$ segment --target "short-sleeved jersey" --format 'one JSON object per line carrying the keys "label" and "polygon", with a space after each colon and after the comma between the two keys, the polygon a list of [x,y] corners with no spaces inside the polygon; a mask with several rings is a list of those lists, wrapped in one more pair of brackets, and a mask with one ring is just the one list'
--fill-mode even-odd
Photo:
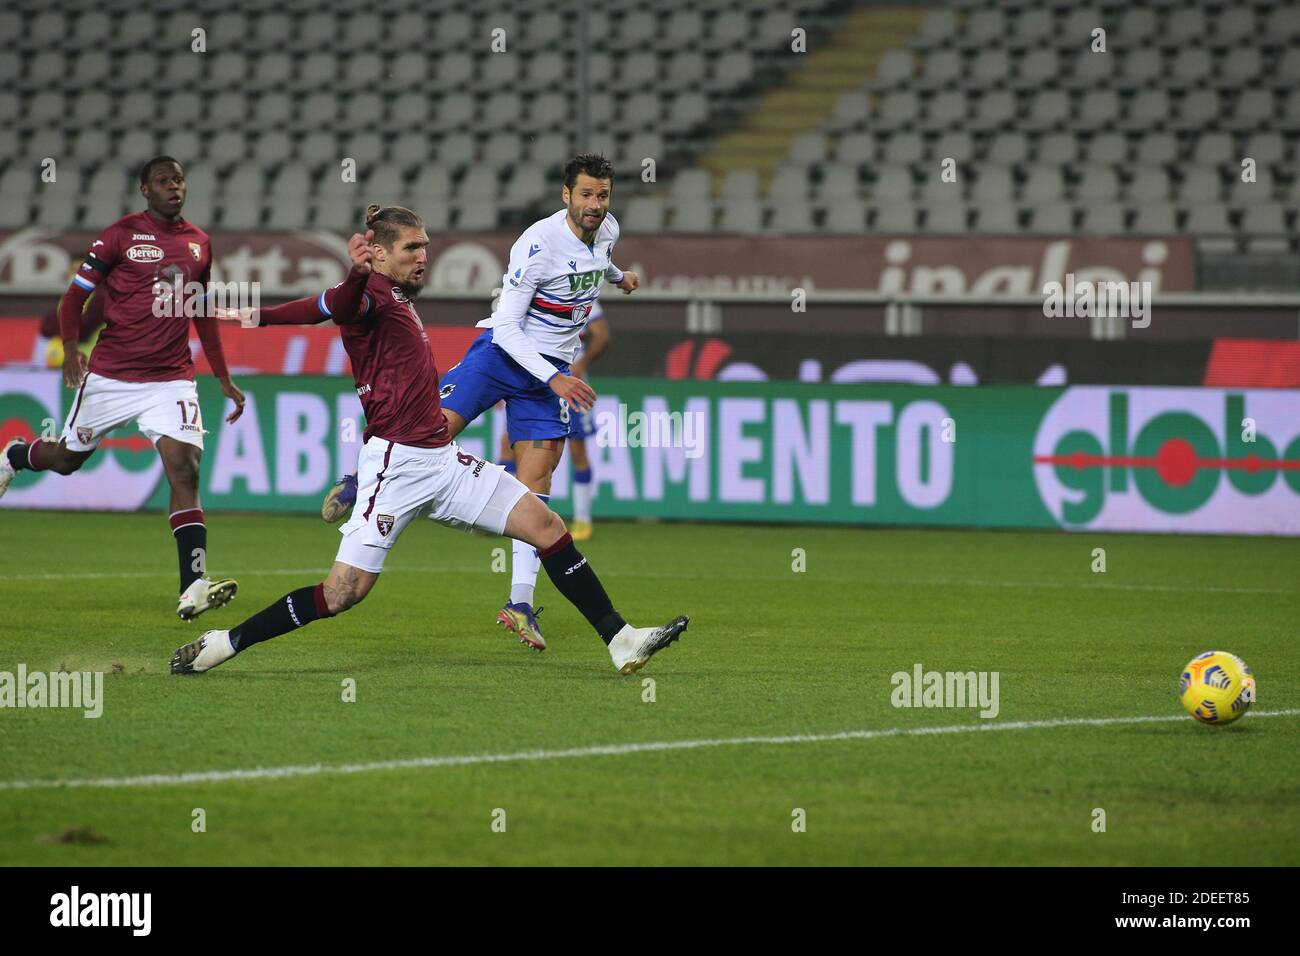
{"label": "short-sleeved jersey", "polygon": [[[366,419],[365,439],[375,436],[385,440],[418,447],[442,447],[452,440],[439,399],[439,379],[427,334],[413,304],[397,284],[376,272],[369,275],[359,312],[353,320],[339,323],[343,344],[351,362],[356,387]],[[332,318],[336,286],[318,296],[317,304],[322,316]]]}
{"label": "short-sleeved jersey", "polygon": [[612,214],[607,213],[590,246],[583,243],[568,226],[566,208],[536,222],[525,231],[512,247],[497,312],[476,324],[484,329],[493,327],[509,295],[523,292],[530,296],[521,326],[540,354],[572,363],[579,349],[579,335],[585,327],[606,280],[620,282],[623,274],[613,263],[613,251],[620,234],[619,225]]}
{"label": "short-sleeved jersey", "polygon": [[160,295],[173,296],[177,278],[183,284],[194,282],[206,286],[210,276],[211,254],[209,235],[185,219],[163,222],[142,211],[122,218],[105,229],[92,244],[73,282],[82,289],[105,296],[104,317],[106,324],[92,352],[88,370],[106,377],[133,383],[193,379],[195,372],[189,346],[190,319],[182,308],[165,310],[181,315],[156,316],[154,302]]}

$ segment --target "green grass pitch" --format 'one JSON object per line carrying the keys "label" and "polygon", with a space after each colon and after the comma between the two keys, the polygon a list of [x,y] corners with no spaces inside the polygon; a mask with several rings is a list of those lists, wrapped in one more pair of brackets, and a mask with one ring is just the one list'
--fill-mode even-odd
{"label": "green grass pitch", "polygon": [[[633,678],[618,677],[599,641],[542,574],[538,592],[549,649],[538,656],[494,625],[509,576],[492,570],[493,550],[509,543],[418,522],[405,533],[373,595],[350,613],[260,646],[204,677],[172,678],[166,670],[171,651],[206,628],[232,625],[290,589],[320,581],[335,552],[338,533],[315,518],[210,514],[210,568],[241,580],[238,600],[189,626],[175,619],[175,550],[163,516],[29,513],[0,513],[0,669],[105,671],[103,717],[62,709],[0,709],[0,862],[31,865],[376,864],[922,864],[1203,865],[1210,846],[1215,864],[1300,864],[1300,713],[1248,717],[1227,728],[1205,727],[1184,716],[1175,694],[1181,665],[1203,649],[1232,650],[1254,668],[1262,713],[1300,709],[1300,542],[1288,540],[624,523],[602,523],[584,549],[622,612],[638,625],[690,613],[690,631]],[[926,670],[999,672],[1000,713],[988,721],[972,709],[894,708],[890,676],[920,663]],[[989,726],[1046,720],[1166,716],[1168,720],[744,744],[740,738]],[[186,782],[177,774],[458,757],[471,762]],[[63,781],[161,775],[151,786],[12,789],[12,781]],[[584,748],[668,742],[732,740],[711,746],[593,754]],[[1093,573],[1093,548],[1105,548],[1106,573]],[[347,678],[356,681],[356,702],[342,700]],[[792,571],[794,549],[803,549],[806,571]],[[1094,809],[1105,810],[1105,832],[1094,832]],[[202,809],[206,832],[194,832],[195,809]]]}

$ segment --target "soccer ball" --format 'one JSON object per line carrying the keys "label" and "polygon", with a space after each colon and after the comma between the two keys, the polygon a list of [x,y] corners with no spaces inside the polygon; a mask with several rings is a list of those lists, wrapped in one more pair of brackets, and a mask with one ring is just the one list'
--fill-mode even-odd
{"label": "soccer ball", "polygon": [[1256,683],[1251,671],[1244,661],[1232,654],[1220,651],[1208,651],[1194,658],[1184,667],[1180,684],[1180,697],[1182,704],[1191,716],[1203,723],[1221,725],[1231,723],[1244,715],[1255,699]]}

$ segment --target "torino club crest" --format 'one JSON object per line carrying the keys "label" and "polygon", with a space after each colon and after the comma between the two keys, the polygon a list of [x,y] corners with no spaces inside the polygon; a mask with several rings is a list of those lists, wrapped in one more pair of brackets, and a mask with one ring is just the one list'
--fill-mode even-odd
{"label": "torino club crest", "polygon": [[394,516],[385,514],[378,514],[376,517],[376,526],[382,536],[386,537],[388,533],[392,530],[394,523]]}

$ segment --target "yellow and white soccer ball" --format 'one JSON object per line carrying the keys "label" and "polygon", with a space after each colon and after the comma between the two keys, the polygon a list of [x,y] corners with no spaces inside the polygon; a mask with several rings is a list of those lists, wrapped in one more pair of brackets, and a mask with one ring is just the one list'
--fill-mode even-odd
{"label": "yellow and white soccer ball", "polygon": [[1244,661],[1229,652],[1209,651],[1195,657],[1183,669],[1180,685],[1180,697],[1182,704],[1191,716],[1204,723],[1218,725],[1230,724],[1246,713],[1256,697],[1256,683],[1251,671]]}

